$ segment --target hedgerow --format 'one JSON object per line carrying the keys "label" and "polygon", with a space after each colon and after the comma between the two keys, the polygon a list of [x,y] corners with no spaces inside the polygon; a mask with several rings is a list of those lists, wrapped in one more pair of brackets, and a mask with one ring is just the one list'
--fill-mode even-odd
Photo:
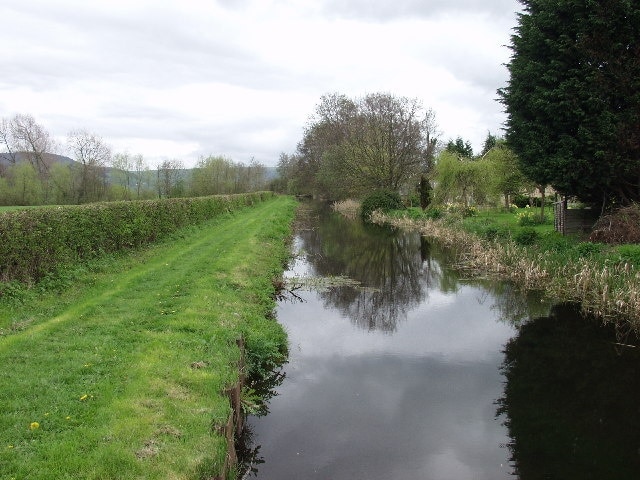
{"label": "hedgerow", "polygon": [[60,266],[96,257],[104,253],[110,253],[138,247],[154,242],[183,227],[197,224],[226,212],[263,201],[273,196],[272,192],[256,192],[245,194],[187,198],[164,199],[141,201],[125,201],[11,211],[0,214],[0,282],[20,281],[26,283],[36,282]]}

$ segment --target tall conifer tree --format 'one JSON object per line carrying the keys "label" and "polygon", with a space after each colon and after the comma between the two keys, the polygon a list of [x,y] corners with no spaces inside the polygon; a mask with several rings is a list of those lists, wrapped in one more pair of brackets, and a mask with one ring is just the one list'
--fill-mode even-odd
{"label": "tall conifer tree", "polygon": [[597,204],[626,204],[640,200],[640,3],[636,0],[520,0],[524,8],[512,39],[512,56],[508,66],[510,78],[507,86],[499,91],[508,116],[506,137],[510,146],[519,156],[523,172],[540,186],[550,184],[563,194],[578,196],[581,200]]}

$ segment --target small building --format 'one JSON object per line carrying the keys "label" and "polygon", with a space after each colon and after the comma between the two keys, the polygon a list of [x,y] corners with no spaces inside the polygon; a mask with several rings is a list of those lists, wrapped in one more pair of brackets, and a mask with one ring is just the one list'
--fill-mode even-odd
{"label": "small building", "polygon": [[599,217],[599,211],[589,208],[569,208],[567,198],[565,197],[560,201],[554,203],[554,220],[555,230],[565,235],[588,235],[592,230],[594,225]]}

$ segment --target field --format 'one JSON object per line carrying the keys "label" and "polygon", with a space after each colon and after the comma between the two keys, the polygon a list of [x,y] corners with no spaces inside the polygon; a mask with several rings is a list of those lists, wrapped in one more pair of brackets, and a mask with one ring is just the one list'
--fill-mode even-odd
{"label": "field", "polygon": [[275,321],[268,318],[273,306],[273,280],[281,274],[288,252],[286,243],[296,202],[283,196],[181,231],[159,245],[125,255],[114,255],[84,264],[42,286],[0,298],[0,361],[4,368],[0,383],[0,478],[132,479],[209,478],[219,474],[228,449],[220,428],[229,419],[230,403],[224,391],[238,379],[240,354],[236,341],[244,337],[249,354],[248,370],[259,367],[258,363],[281,360],[286,348],[286,335]]}

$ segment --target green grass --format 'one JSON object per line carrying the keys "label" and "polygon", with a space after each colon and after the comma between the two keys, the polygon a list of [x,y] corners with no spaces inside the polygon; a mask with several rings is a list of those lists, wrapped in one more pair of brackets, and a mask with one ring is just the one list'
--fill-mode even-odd
{"label": "green grass", "polygon": [[239,353],[235,340],[244,336],[256,369],[258,362],[283,355],[287,338],[278,323],[266,318],[273,307],[271,279],[280,275],[288,252],[285,243],[295,204],[293,200],[281,197],[182,232],[170,241],[144,251],[78,267],[73,280],[64,279],[64,290],[36,295],[37,289],[2,300],[0,307],[0,363],[4,366],[0,384],[0,478],[132,479],[203,478],[218,473],[226,454],[226,441],[215,429],[226,422],[231,408],[223,390],[237,380]]}

